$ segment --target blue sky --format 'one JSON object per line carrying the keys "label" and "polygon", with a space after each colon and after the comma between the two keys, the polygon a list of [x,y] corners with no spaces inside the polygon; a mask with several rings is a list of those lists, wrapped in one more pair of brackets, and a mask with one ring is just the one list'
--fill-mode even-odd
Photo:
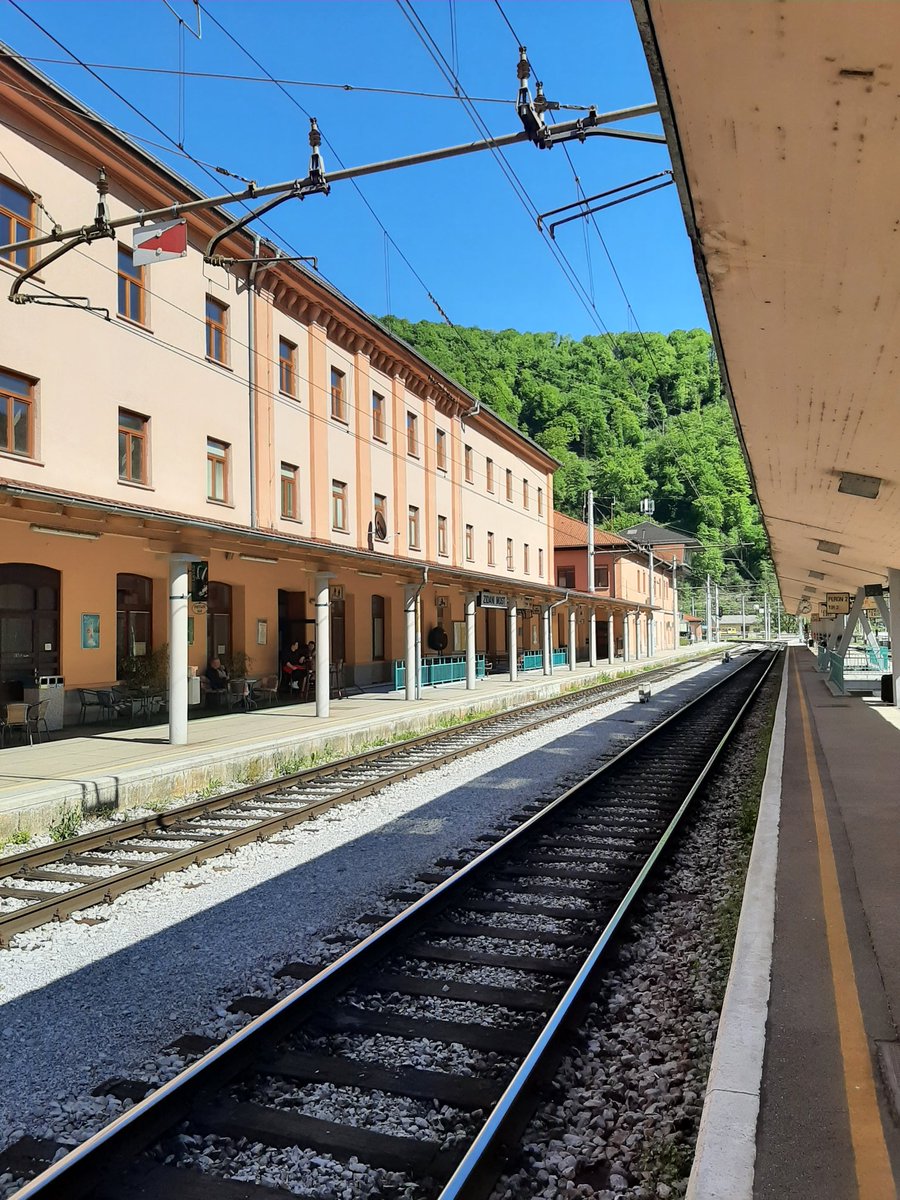
{"label": "blue sky", "polygon": [[[318,256],[322,273],[363,307],[379,316],[389,310],[412,320],[441,319],[426,294],[430,291],[455,324],[554,331],[577,337],[607,329],[663,330],[708,325],[674,186],[598,214],[600,228],[631,305],[632,317],[595,231],[576,221],[557,231],[559,242],[596,306],[594,314],[577,298],[490,152],[374,176],[359,183],[366,197],[425,285],[415,278],[394,248],[388,249],[389,293],[383,232],[349,182],[336,184],[329,196],[289,202],[268,219],[278,241],[300,253]],[[447,83],[393,0],[206,1],[210,13],[277,78],[447,93]],[[654,101],[630,4],[616,0],[506,0],[502,9],[524,43],[547,96],[567,104],[596,104],[602,112]],[[264,184],[305,175],[308,160],[307,117],[273,84],[186,78],[183,91],[183,145],[188,154]],[[345,164],[353,165],[472,140],[479,135],[460,102],[288,86],[289,95],[313,115]],[[25,11],[85,62],[168,68],[179,67],[179,25],[173,9],[193,26],[195,9],[187,0],[126,0],[18,3]],[[414,0],[414,5],[470,96],[515,99],[517,45],[493,0]],[[130,134],[170,144],[4,0],[0,0],[0,37],[70,92]],[[588,195],[664,170],[669,165],[666,147],[598,138],[569,146],[572,160]],[[182,110],[178,77],[99,68],[95,71],[176,141],[181,140]],[[574,200],[576,184],[563,152],[519,145],[506,156],[541,212]],[[201,40],[183,35],[185,70],[259,76],[260,69],[204,14]],[[188,158],[153,145],[149,151],[211,194],[232,186],[219,175],[214,181]],[[514,132],[520,125],[511,104],[477,105],[491,133]],[[658,133],[660,122],[651,116],[633,126]],[[338,167],[333,152],[324,146],[325,169]],[[450,15],[455,12],[455,56]]]}

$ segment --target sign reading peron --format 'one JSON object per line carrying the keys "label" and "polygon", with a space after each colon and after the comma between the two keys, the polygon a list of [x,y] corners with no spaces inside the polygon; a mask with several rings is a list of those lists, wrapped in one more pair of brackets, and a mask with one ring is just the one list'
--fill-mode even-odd
{"label": "sign reading peron", "polygon": [[850,597],[849,593],[828,593],[827,591],[825,605],[827,616],[847,615],[850,611]]}
{"label": "sign reading peron", "polygon": [[508,597],[504,595],[484,592],[479,592],[477,596],[477,605],[482,608],[508,609]]}

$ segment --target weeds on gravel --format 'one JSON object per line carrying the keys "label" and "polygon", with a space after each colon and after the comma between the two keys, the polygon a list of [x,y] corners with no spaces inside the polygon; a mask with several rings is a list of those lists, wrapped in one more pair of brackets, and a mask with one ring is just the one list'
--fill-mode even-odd
{"label": "weeds on gravel", "polygon": [[0,850],[11,845],[26,845],[30,840],[31,836],[29,832],[25,830],[18,830],[0,841]]}
{"label": "weeds on gravel", "polygon": [[651,1144],[644,1149],[639,1159],[639,1169],[645,1175],[644,1182],[651,1182],[654,1188],[661,1183],[671,1186],[689,1175],[694,1155],[694,1146],[678,1142],[662,1140]]}
{"label": "weeds on gravel", "polygon": [[223,786],[223,781],[218,778],[208,779],[199,790],[197,794],[200,799],[208,799],[213,797],[220,791]]}
{"label": "weeds on gravel", "polygon": [[63,804],[56,811],[55,819],[48,825],[48,834],[54,842],[60,842],[76,836],[79,831],[83,818],[82,804],[78,804]]}
{"label": "weeds on gravel", "polygon": [[235,781],[242,785],[248,786],[257,783],[263,778],[265,773],[264,765],[260,759],[250,761],[235,774]]}

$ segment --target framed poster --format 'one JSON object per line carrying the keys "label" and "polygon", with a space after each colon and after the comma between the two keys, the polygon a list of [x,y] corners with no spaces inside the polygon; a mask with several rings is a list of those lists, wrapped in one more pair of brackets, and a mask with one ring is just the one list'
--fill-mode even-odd
{"label": "framed poster", "polygon": [[192,646],[194,643],[194,620],[193,616],[188,616],[187,626],[188,626],[187,632],[188,644]]}
{"label": "framed poster", "polygon": [[100,648],[100,614],[83,614],[81,616],[81,646],[83,650]]}
{"label": "framed poster", "polygon": [[257,622],[257,645],[267,645],[267,620],[263,619],[259,619]]}
{"label": "framed poster", "polygon": [[466,621],[452,621],[453,641],[453,653],[464,653],[466,649]]}

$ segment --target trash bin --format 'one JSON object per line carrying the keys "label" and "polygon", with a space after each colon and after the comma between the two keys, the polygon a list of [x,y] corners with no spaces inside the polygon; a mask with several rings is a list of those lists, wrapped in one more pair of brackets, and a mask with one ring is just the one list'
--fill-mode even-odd
{"label": "trash bin", "polygon": [[64,706],[65,698],[64,678],[60,676],[44,676],[38,678],[38,685],[24,688],[23,700],[30,705],[45,700],[49,701],[46,713],[47,730],[56,731],[63,729]]}
{"label": "trash bin", "polygon": [[200,678],[196,675],[188,675],[188,706],[198,706],[201,701],[201,697]]}
{"label": "trash bin", "polygon": [[891,673],[881,675],[881,700],[883,703],[894,704],[894,696],[893,677]]}

